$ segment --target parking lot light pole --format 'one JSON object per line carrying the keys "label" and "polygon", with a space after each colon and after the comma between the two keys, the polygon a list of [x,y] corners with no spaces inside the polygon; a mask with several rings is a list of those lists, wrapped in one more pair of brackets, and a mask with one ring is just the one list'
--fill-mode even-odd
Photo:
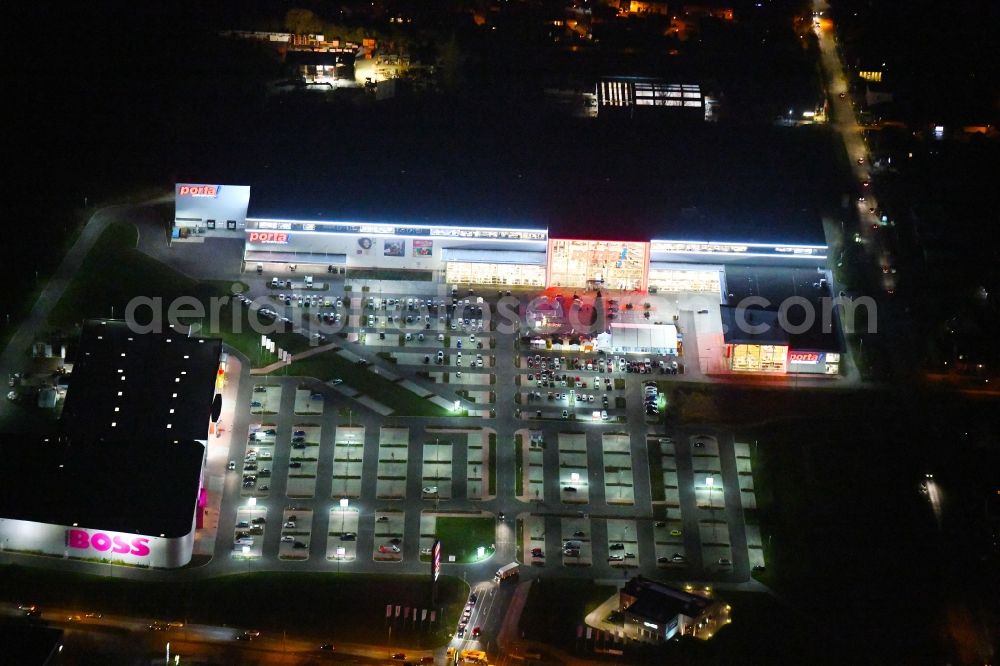
{"label": "parking lot light pole", "polygon": [[706,478],[706,484],[709,491],[709,497],[710,513],[713,529],[713,539],[717,539],[717,529],[714,517],[714,503],[713,499],[714,481],[714,477],[710,475]]}

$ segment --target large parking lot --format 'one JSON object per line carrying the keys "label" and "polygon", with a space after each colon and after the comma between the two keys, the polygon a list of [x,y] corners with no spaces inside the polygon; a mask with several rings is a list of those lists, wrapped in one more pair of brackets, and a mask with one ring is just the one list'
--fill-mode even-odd
{"label": "large parking lot", "polygon": [[[665,387],[678,376],[684,359],[668,355],[602,354],[580,346],[537,346],[493,329],[488,316],[494,309],[476,293],[459,296],[453,310],[450,297],[391,297],[359,294],[325,296],[312,319],[350,322],[344,338],[356,355],[371,347],[394,381],[409,382],[425,395],[438,392],[449,406],[456,397],[489,407],[467,419],[386,417],[329,385],[294,377],[255,378],[248,392],[251,399],[245,448],[231,452],[233,474],[240,474],[238,511],[244,517],[251,497],[276,526],[265,541],[262,522],[234,552],[239,557],[320,562],[348,570],[388,567],[409,572],[428,560],[433,541],[447,531],[446,553],[472,565],[484,558],[516,559],[539,569],[607,575],[623,568],[678,578],[746,576],[752,566],[764,564],[759,528],[744,521],[745,510],[756,507],[750,451],[730,433],[711,428],[666,428],[661,421]],[[484,514],[486,522],[468,522],[478,530],[475,548],[456,545],[464,539],[455,519]],[[294,297],[289,308],[306,308]]]}

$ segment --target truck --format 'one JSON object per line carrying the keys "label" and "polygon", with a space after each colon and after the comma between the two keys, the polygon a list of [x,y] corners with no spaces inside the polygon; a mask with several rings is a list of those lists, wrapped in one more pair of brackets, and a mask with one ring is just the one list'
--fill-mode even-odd
{"label": "truck", "polygon": [[510,579],[515,578],[519,575],[519,566],[517,562],[512,562],[498,569],[494,578],[495,582],[500,583]]}

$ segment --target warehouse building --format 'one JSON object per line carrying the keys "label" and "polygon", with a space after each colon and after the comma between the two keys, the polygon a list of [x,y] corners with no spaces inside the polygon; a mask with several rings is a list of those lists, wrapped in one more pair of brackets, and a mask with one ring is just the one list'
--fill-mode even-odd
{"label": "warehouse building", "polygon": [[63,416],[63,435],[34,441],[18,436],[0,435],[0,453],[6,462],[0,469],[0,544],[13,551],[153,567],[181,567],[191,561],[196,531],[201,525],[207,495],[203,484],[206,444],[221,411],[227,361],[219,340],[195,337],[169,329],[162,333],[140,333],[121,320],[90,320],[84,323],[72,371]]}
{"label": "warehouse building", "polygon": [[205,448],[202,443],[189,440],[167,441],[133,440],[81,443],[55,438],[29,440],[20,435],[0,435],[0,452],[6,463],[0,467],[0,544],[8,551],[153,567],[182,567],[190,561],[194,544]]}

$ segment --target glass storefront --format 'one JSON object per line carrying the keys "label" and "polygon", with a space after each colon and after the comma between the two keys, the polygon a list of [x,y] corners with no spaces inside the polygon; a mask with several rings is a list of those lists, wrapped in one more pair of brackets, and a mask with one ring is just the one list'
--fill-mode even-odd
{"label": "glass storefront", "polygon": [[688,270],[666,269],[651,269],[649,275],[649,287],[650,291],[677,293],[704,293],[717,295],[721,294],[720,274],[718,270]]}
{"label": "glass storefront", "polygon": [[550,239],[548,250],[548,286],[579,288],[600,286],[616,290],[633,290],[645,288],[648,248],[648,243],[636,242]]}
{"label": "glass storefront", "polygon": [[735,371],[767,372],[780,373],[786,373],[787,367],[788,346],[781,345],[733,344],[729,346],[730,368]]}
{"label": "glass storefront", "polygon": [[455,261],[449,261],[446,265],[446,282],[450,284],[474,284],[506,286],[532,286],[543,287],[545,282],[545,267],[538,265],[479,263]]}

